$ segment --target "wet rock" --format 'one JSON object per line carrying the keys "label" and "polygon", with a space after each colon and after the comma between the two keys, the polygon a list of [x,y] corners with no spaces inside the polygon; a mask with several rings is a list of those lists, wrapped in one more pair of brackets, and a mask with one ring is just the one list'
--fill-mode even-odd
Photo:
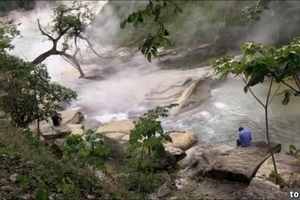
{"label": "wet rock", "polygon": [[[179,104],[180,105],[170,110],[170,114],[175,115],[184,112],[193,108],[200,104],[203,101],[211,96],[210,84],[212,80],[216,79],[214,73],[210,67],[200,68],[191,70],[179,71],[170,71],[164,75],[164,71],[160,71],[160,76],[165,76],[162,81],[161,79],[158,85],[150,89],[152,90],[145,96],[145,100],[152,103],[161,104],[169,104],[170,102]],[[169,76],[171,72],[174,75]]]}
{"label": "wet rock", "polygon": [[70,129],[71,133],[71,134],[82,135],[84,134],[84,126],[81,124],[67,124],[67,127]]}
{"label": "wet rock", "polygon": [[[219,179],[225,179],[229,180],[245,182],[249,182],[256,173],[258,169],[264,161],[270,157],[270,152],[267,143],[261,141],[253,142],[253,143],[250,147],[246,148],[237,147],[231,147],[224,145],[214,146],[207,146],[206,148],[202,148],[196,149],[202,152],[194,152],[194,156],[195,155],[191,161],[191,163],[186,169],[182,171],[183,174],[186,173],[188,177],[204,176]],[[281,149],[281,145],[277,143],[272,143],[273,151],[278,153]]]}
{"label": "wet rock", "polygon": [[203,101],[211,97],[211,89],[209,83],[201,77],[190,81],[189,86],[184,90],[179,98],[176,103],[180,106],[174,107],[176,108],[171,109],[170,113],[174,115],[175,115],[181,112],[189,110],[197,106]]}
{"label": "wet rock", "polygon": [[135,126],[134,123],[128,120],[124,120],[122,121],[115,121],[101,125],[97,130],[98,133],[110,133],[115,132],[129,134],[130,132],[134,127]]}
{"label": "wet rock", "polygon": [[126,135],[123,133],[116,132],[113,132],[105,134],[106,136],[112,139],[120,139],[124,137]]}
{"label": "wet rock", "polygon": [[166,151],[165,156],[163,156],[163,157],[159,159],[159,165],[158,169],[160,170],[164,170],[168,171],[176,168],[177,165],[175,157],[170,153]]}
{"label": "wet rock", "polygon": [[178,148],[184,151],[188,149],[194,144],[198,141],[196,134],[192,131],[190,130],[186,130],[188,131],[180,132],[173,132],[169,133],[169,135],[172,139],[172,143],[169,142],[165,143],[164,144],[165,148],[170,147]]}
{"label": "wet rock", "polygon": [[161,198],[167,197],[167,196],[171,194],[174,189],[175,191],[175,187],[169,182],[167,182],[159,188],[156,194],[156,197]]}
{"label": "wet rock", "polygon": [[180,149],[179,148],[175,148],[171,146],[168,147],[164,149],[170,153],[175,157],[176,161],[177,162],[184,158],[186,155],[186,153]]}
{"label": "wet rock", "polygon": [[81,112],[69,110],[64,110],[66,111],[62,111],[58,113],[61,115],[62,120],[61,124],[78,124],[84,119],[84,115]]}

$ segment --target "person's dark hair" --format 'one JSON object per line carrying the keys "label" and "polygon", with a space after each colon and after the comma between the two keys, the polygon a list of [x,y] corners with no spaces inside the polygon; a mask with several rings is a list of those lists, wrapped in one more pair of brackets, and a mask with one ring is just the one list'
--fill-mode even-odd
{"label": "person's dark hair", "polygon": [[238,127],[240,128],[237,130],[242,131],[245,129],[243,127]]}

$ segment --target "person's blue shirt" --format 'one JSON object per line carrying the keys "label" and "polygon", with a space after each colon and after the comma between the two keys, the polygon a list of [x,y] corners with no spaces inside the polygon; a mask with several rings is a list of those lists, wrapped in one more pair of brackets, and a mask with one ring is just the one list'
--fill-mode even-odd
{"label": "person's blue shirt", "polygon": [[243,131],[239,132],[239,141],[242,147],[247,147],[251,145],[252,137],[252,133],[250,131],[246,130],[241,130]]}

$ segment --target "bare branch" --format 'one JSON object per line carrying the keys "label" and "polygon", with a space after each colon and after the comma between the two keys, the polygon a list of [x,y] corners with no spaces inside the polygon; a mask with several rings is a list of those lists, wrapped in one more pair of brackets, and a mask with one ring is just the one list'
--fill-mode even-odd
{"label": "bare branch", "polygon": [[56,41],[60,40],[62,36],[66,34],[70,29],[71,28],[73,27],[70,26],[68,27],[62,31],[59,32],[59,36],[54,40]]}
{"label": "bare branch", "polygon": [[271,99],[268,104],[268,107],[270,105],[274,98],[277,94],[281,86],[281,83],[280,83],[277,88]]}
{"label": "bare branch", "polygon": [[100,55],[94,50],[92,46],[93,46],[89,40],[81,35],[80,33],[79,35],[77,36],[81,39],[85,40],[87,43],[89,47],[93,52],[95,54],[99,57],[104,59],[106,58]]}
{"label": "bare branch", "polygon": [[[250,87],[248,87],[248,89],[254,98],[264,107],[266,106],[261,102],[262,101],[258,99],[258,98],[254,93]],[[241,78],[243,80],[246,85],[247,85],[247,81],[246,80],[242,75],[238,75],[240,79]]]}
{"label": "bare branch", "polygon": [[66,52],[60,51],[59,50],[59,54],[62,56],[66,57],[69,61],[73,62],[76,68],[79,72],[80,73],[80,77],[78,78],[81,78],[85,76],[85,75],[82,70],[80,65],[76,57],[68,54]]}
{"label": "bare branch", "polygon": [[298,94],[300,93],[300,91],[299,91],[285,82],[284,80],[279,78],[274,72],[271,72],[271,73],[275,79],[276,78],[280,80],[280,82],[281,82],[292,90]]}
{"label": "bare branch", "polygon": [[273,84],[274,77],[272,77],[268,91],[267,96],[267,97],[265,105],[266,109],[267,108],[270,102],[269,101],[270,96],[271,92],[271,91]]}
{"label": "bare branch", "polygon": [[39,19],[37,19],[38,25],[38,27],[41,32],[44,36],[46,36],[53,41],[54,45],[55,43],[55,41],[53,37],[48,34],[42,29]]}

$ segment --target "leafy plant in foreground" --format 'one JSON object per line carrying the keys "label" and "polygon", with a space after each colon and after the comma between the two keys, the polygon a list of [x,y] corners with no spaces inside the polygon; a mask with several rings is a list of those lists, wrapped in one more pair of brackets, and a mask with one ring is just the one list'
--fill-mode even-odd
{"label": "leafy plant in foreground", "polygon": [[158,107],[145,113],[135,124],[135,128],[131,130],[130,141],[129,139],[130,146],[128,150],[129,154],[129,159],[127,159],[125,169],[126,179],[130,189],[136,190],[139,192],[146,192],[144,193],[152,192],[155,187],[159,186],[164,179],[164,177],[160,174],[155,172],[156,169],[159,169],[159,159],[166,154],[165,149],[162,142],[172,142],[171,137],[165,133],[163,129],[159,120],[158,121],[159,117],[167,117],[168,113],[168,110],[178,105],[176,104],[171,104],[171,105],[162,107]]}
{"label": "leafy plant in foreground", "polygon": [[105,172],[106,171],[105,164],[105,160],[109,159],[110,151],[103,143],[103,141],[109,139],[102,134],[89,129],[83,134],[85,135],[77,135],[75,134],[67,136],[63,144],[63,152],[65,157],[71,157],[79,162],[83,163],[83,165],[88,164],[86,165],[92,166],[93,173],[95,173],[95,169],[97,169]]}

